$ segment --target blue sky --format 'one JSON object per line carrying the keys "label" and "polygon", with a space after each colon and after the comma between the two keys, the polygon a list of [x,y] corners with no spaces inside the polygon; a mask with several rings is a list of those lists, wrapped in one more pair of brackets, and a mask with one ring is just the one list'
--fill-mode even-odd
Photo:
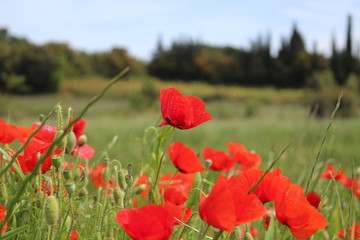
{"label": "blue sky", "polygon": [[25,37],[37,44],[42,44],[50,41],[65,42],[75,49],[91,52],[100,51],[107,51],[114,47],[125,47],[131,55],[144,60],[149,60],[154,52],[159,37],[167,47],[172,41],[183,38],[197,40],[211,45],[240,47],[247,48],[252,40],[270,33],[273,52],[276,53],[282,38],[289,37],[293,23],[297,24],[299,31],[303,34],[307,49],[311,50],[314,42],[317,41],[318,51],[329,55],[331,48],[331,37],[335,36],[339,47],[344,47],[346,28],[346,16],[350,13],[353,17],[353,37],[356,47],[360,47],[360,0],[303,0],[299,1],[283,0],[256,0],[252,1],[232,0],[217,1],[193,0],[174,1],[170,0],[132,0],[126,1],[116,0],[0,0],[0,27],[6,27],[13,36]]}

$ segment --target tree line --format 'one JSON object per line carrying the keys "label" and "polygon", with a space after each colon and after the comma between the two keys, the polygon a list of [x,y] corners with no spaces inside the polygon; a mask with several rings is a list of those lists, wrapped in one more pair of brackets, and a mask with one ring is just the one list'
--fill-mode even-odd
{"label": "tree line", "polygon": [[358,80],[360,73],[360,66],[359,51],[354,54],[352,39],[352,18],[348,15],[346,45],[343,49],[339,49],[334,38],[332,42],[332,52],[329,58],[318,52],[315,44],[312,51],[307,51],[303,37],[297,27],[293,25],[290,37],[282,40],[280,49],[275,57],[272,53],[270,36],[260,37],[252,42],[249,49],[231,47],[227,46],[213,46],[189,39],[174,40],[169,48],[165,48],[160,40],[157,45],[151,60],[147,63],[131,57],[124,48],[114,48],[108,52],[89,53],[73,50],[65,43],[50,43],[39,46],[31,43],[25,39],[11,36],[6,29],[0,29],[0,86],[1,92],[33,93],[44,92],[57,92],[61,80],[90,76],[95,76],[111,78],[128,65],[131,69],[131,74],[136,76],[149,75],[165,80],[202,81],[214,84],[221,84],[251,86],[272,86],[280,88],[299,88],[318,84],[315,76],[322,72],[330,73],[337,84],[344,85],[350,77],[355,75]]}
{"label": "tree line", "polygon": [[216,47],[207,45],[191,40],[182,40],[173,42],[169,48],[164,49],[163,45],[160,40],[155,52],[153,58],[147,66],[149,74],[165,79],[192,81],[204,81],[216,84],[234,84],[248,86],[272,86],[280,88],[299,88],[314,84],[312,82],[313,76],[321,72],[332,72],[335,82],[343,86],[352,73],[359,76],[360,72],[360,65],[359,52],[356,56],[353,52],[351,33],[351,15],[348,19],[347,39],[345,49],[337,49],[335,38],[333,39],[331,56],[327,57],[317,52],[316,44],[311,52],[306,50],[304,39],[296,25],[294,25],[289,39],[284,38],[281,43],[277,56],[271,56],[270,37],[264,38],[260,37],[251,43],[250,49],[242,49],[231,47]]}

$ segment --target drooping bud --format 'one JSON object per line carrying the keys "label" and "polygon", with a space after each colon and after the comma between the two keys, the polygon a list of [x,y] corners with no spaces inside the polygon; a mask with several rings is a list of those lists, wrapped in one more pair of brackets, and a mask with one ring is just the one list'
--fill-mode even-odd
{"label": "drooping bud", "polygon": [[42,112],[39,116],[39,121],[42,122],[45,118],[45,116]]}
{"label": "drooping bud", "polygon": [[78,146],[80,147],[86,144],[87,144],[87,136],[83,134],[84,135],[81,135],[78,139]]}
{"label": "drooping bud", "polygon": [[102,177],[104,181],[104,182],[108,182],[110,178],[110,170],[107,164],[103,171],[102,176]]}
{"label": "drooping bud", "polygon": [[68,194],[70,195],[75,192],[75,185],[74,181],[73,181],[69,179],[67,180],[66,180],[65,184],[65,188]]}
{"label": "drooping bud", "polygon": [[231,233],[229,239],[230,240],[237,240],[241,239],[240,233],[238,229],[236,227]]}
{"label": "drooping bud", "polygon": [[48,196],[45,200],[45,205],[44,209],[45,219],[48,225],[54,225],[57,221],[59,217],[59,207],[58,202],[55,196],[51,195],[53,196]]}
{"label": "drooping bud", "polygon": [[121,189],[125,189],[126,187],[126,173],[124,169],[120,169],[118,172],[118,181],[121,188]]}
{"label": "drooping bud", "polygon": [[66,151],[69,153],[71,153],[74,149],[76,145],[76,136],[74,132],[70,132],[67,136],[66,147]]}
{"label": "drooping bud", "polygon": [[88,195],[88,190],[84,187],[85,188],[81,188],[78,192],[78,195],[79,197],[83,197]]}
{"label": "drooping bud", "polygon": [[123,207],[124,193],[120,188],[121,187],[118,187],[114,188],[114,193],[113,191],[114,198],[116,205]]}

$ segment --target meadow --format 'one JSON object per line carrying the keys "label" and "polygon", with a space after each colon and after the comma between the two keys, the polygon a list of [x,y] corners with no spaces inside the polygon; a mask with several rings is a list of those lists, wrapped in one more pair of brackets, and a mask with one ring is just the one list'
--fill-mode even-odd
{"label": "meadow", "polygon": [[[117,159],[123,167],[131,163],[135,176],[143,170],[142,166],[151,162],[144,152],[144,133],[150,127],[155,127],[162,122],[159,99],[159,91],[168,87],[176,87],[185,95],[196,96],[205,101],[207,110],[212,116],[211,120],[189,130],[176,130],[169,142],[181,141],[196,151],[200,156],[204,147],[227,151],[227,142],[239,142],[249,150],[256,152],[263,159],[260,168],[265,170],[281,155],[274,167],[282,169],[282,175],[287,176],[292,182],[305,186],[312,175],[311,188],[326,198],[324,202],[336,209],[336,214],[328,214],[332,220],[332,229],[317,235],[317,239],[336,239],[337,233],[345,223],[342,210],[351,205],[351,213],[345,220],[359,222],[359,200],[353,198],[354,204],[340,206],[338,201],[331,202],[331,197],[340,198],[339,193],[334,193],[340,188],[342,200],[352,199],[346,189],[331,182],[319,178],[320,173],[325,171],[326,166],[330,163],[337,169],[344,169],[347,176],[358,174],[360,165],[360,122],[357,116],[349,118],[316,118],[310,111],[310,93],[302,88],[297,90],[266,88],[249,88],[230,86],[216,86],[199,83],[162,82],[152,79],[128,79],[120,81],[111,88],[108,93],[93,106],[89,110],[83,118],[87,124],[83,133],[87,135],[88,142],[96,151],[95,157],[90,160],[90,165],[102,164],[103,160],[102,154],[106,152],[110,159]],[[102,79],[74,80],[64,82],[58,94],[22,96],[0,94],[0,117],[13,124],[29,126],[39,119],[40,114],[47,114],[56,104],[60,103],[65,112],[71,106],[75,117],[96,93],[109,82]],[[170,161],[166,161],[163,172],[177,172]],[[56,125],[56,118],[51,118],[48,124]],[[311,172],[315,161],[317,161],[313,176]],[[291,239],[291,235],[281,235],[285,239]]]}

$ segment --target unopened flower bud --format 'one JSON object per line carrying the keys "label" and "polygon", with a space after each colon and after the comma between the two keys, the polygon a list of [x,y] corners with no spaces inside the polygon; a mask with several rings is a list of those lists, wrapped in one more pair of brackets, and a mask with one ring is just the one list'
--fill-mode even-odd
{"label": "unopened flower bud", "polygon": [[87,144],[87,136],[85,135],[81,135],[78,139],[78,146],[80,147],[86,144]]}
{"label": "unopened flower bud", "polygon": [[145,190],[146,186],[145,184],[141,184],[135,188],[135,194],[138,194],[136,195],[140,194]]}
{"label": "unopened flower bud", "polygon": [[88,194],[88,190],[85,188],[81,188],[78,192],[78,196],[81,197],[87,196]]}
{"label": "unopened flower bud", "polygon": [[74,181],[73,181],[69,179],[67,180],[66,180],[65,184],[65,188],[68,194],[70,194],[70,195],[75,192],[75,185]]}
{"label": "unopened flower bud", "polygon": [[108,166],[106,166],[103,171],[102,176],[103,180],[105,181],[103,182],[108,182],[110,178],[110,170]]}
{"label": "unopened flower bud", "polygon": [[130,175],[132,175],[133,171],[133,166],[130,164],[128,164],[127,168],[129,176]]}
{"label": "unopened flower bud", "polygon": [[118,172],[118,181],[121,188],[121,189],[125,189],[126,187],[126,173],[124,169],[120,169]]}
{"label": "unopened flower bud", "polygon": [[123,204],[124,192],[119,188],[121,187],[118,187],[114,188],[114,193],[113,191],[114,198],[116,205],[121,206],[122,208]]}
{"label": "unopened flower bud", "polygon": [[211,166],[213,162],[211,159],[206,159],[205,162],[206,169],[209,169]]}
{"label": "unopened flower bud", "polygon": [[59,169],[62,165],[62,158],[58,155],[53,155],[52,158],[52,165],[57,169]]}
{"label": "unopened flower bud", "polygon": [[253,236],[249,233],[251,232],[246,232],[245,235],[244,240],[254,240]]}
{"label": "unopened flower bud", "polygon": [[358,176],[359,178],[360,174],[360,167],[357,167],[355,171],[356,176]]}
{"label": "unopened flower bud", "polygon": [[45,200],[45,205],[44,209],[45,219],[48,225],[53,225],[57,222],[59,215],[59,207],[58,202],[55,196],[51,195],[53,196],[48,196]]}
{"label": "unopened flower bud", "polygon": [[74,149],[76,145],[76,137],[74,132],[70,132],[67,136],[66,147],[66,151],[69,153],[71,153]]}
{"label": "unopened flower bud", "polygon": [[127,186],[130,186],[131,185],[133,181],[133,177],[130,175],[126,175],[125,178]]}
{"label": "unopened flower bud", "polygon": [[65,137],[61,138],[61,141],[60,139],[60,135],[61,137],[64,133],[64,131],[62,130],[58,130],[57,132],[56,130],[55,141],[57,141],[57,148],[62,149],[64,149],[66,144],[66,139]]}

